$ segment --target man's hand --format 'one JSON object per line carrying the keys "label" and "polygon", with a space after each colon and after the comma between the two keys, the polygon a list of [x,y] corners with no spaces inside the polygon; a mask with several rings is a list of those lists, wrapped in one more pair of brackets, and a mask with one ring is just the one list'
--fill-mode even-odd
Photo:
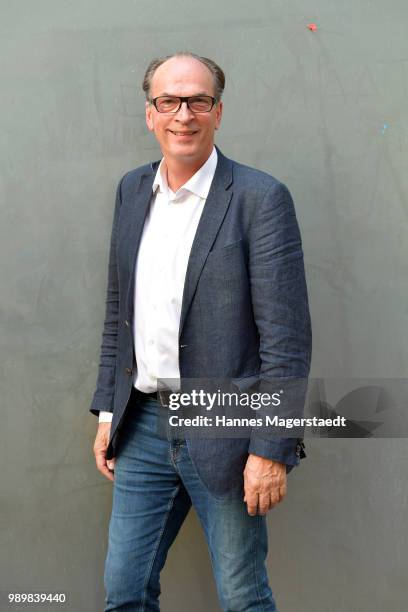
{"label": "man's hand", "polygon": [[107,478],[112,481],[114,480],[113,469],[114,471],[115,457],[107,461],[106,456],[107,448],[109,443],[109,439],[111,426],[111,422],[101,422],[99,425],[93,448],[94,454],[95,456],[97,469]]}
{"label": "man's hand", "polygon": [[245,493],[244,500],[247,504],[248,514],[252,516],[258,514],[263,515],[283,500],[287,490],[286,481],[286,466],[282,463],[255,455],[249,454],[244,473],[244,489]]}

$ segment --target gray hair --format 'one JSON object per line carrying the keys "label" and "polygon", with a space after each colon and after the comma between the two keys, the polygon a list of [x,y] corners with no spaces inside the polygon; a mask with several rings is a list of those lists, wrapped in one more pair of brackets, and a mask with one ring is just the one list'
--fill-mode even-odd
{"label": "gray hair", "polygon": [[199,61],[207,67],[213,75],[214,83],[215,97],[218,102],[220,100],[225,86],[225,74],[218,64],[217,64],[212,60],[206,57],[198,55],[191,52],[185,51],[183,52],[179,52],[152,60],[148,66],[143,79],[142,87],[146,95],[146,99],[150,101],[150,92],[152,79],[154,74],[158,67],[168,60],[174,57],[191,57]]}

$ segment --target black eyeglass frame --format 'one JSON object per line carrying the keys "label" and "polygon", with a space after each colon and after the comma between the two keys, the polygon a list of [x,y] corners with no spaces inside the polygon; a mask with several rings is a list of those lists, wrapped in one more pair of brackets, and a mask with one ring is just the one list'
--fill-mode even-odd
{"label": "black eyeglass frame", "polygon": [[[211,96],[205,95],[194,95],[192,96],[181,97],[179,96],[159,96],[153,99],[150,99],[149,102],[153,104],[157,111],[161,114],[176,114],[180,109],[182,104],[185,102],[187,103],[187,106],[191,112],[200,114],[205,113],[211,112],[214,106],[218,102],[217,98]],[[193,98],[209,98],[212,102],[211,106],[209,110],[203,111],[195,111],[189,107],[189,100]],[[179,100],[179,105],[176,110],[170,111],[160,111],[157,106],[157,101],[161,98],[174,98]]]}

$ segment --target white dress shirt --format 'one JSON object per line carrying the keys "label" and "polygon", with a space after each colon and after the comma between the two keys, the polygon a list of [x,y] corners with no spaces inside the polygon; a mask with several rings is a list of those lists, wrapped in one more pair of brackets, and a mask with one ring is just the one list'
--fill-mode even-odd
{"label": "white dress shirt", "polygon": [[[144,226],[136,263],[135,276],[133,332],[137,369],[133,382],[135,387],[145,393],[156,392],[158,379],[171,379],[171,387],[177,390],[180,377],[179,366],[179,345],[178,338],[183,291],[189,256],[197,228],[214,175],[217,163],[217,153],[214,147],[210,156],[200,169],[182,186],[174,193],[169,187],[167,181],[167,172],[162,158],[152,186],[153,193],[150,208]],[[110,422],[113,413],[101,411],[99,415],[99,422]]]}

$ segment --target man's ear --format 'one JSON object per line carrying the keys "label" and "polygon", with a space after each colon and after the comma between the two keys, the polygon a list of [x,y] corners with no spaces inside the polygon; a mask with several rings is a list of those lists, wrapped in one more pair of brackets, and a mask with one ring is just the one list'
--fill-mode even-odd
{"label": "man's ear", "polygon": [[148,128],[150,131],[154,131],[153,110],[153,105],[147,101],[146,100],[145,107],[145,112],[146,124]]}
{"label": "man's ear", "polygon": [[216,118],[215,129],[218,129],[220,125],[221,121],[223,106],[223,102],[221,101],[219,101],[216,107]]}

